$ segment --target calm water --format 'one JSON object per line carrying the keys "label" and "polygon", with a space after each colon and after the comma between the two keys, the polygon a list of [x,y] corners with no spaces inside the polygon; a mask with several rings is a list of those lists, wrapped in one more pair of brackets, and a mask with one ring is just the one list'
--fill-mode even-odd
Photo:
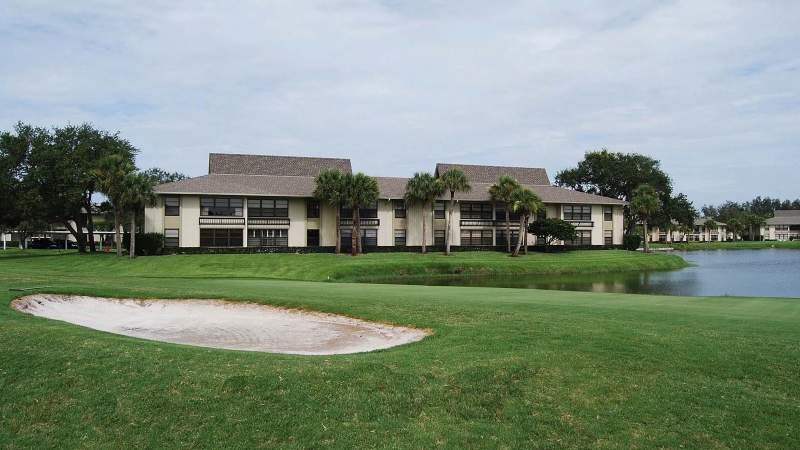
{"label": "calm water", "polygon": [[760,250],[731,250],[676,252],[692,264],[689,268],[674,271],[642,272],[610,275],[606,274],[571,276],[489,277],[417,279],[412,281],[402,280],[386,280],[392,282],[434,285],[504,287],[627,293],[636,293],[693,296],[718,296],[722,295],[774,297],[800,297],[800,250],[786,249],[764,249]]}

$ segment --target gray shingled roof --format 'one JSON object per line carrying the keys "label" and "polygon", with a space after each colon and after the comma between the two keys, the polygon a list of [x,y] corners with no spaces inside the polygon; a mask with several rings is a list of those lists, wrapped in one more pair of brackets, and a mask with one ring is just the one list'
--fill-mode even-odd
{"label": "gray shingled roof", "polygon": [[774,213],[775,217],[767,219],[766,222],[769,225],[800,225],[800,210],[776,210]]}
{"label": "gray shingled roof", "polygon": [[162,194],[203,194],[226,195],[250,195],[300,197],[311,197],[315,188],[315,177],[286,176],[239,175],[211,174],[164,184],[155,187],[155,192]]}
{"label": "gray shingled roof", "polygon": [[463,171],[471,183],[495,183],[501,175],[507,175],[517,180],[519,183],[529,185],[550,185],[550,181],[545,169],[541,168],[510,167],[502,166],[470,165],[462,164],[437,163],[435,171],[437,176],[452,168],[458,168]]}
{"label": "gray shingled roof", "polygon": [[409,179],[405,177],[375,177],[379,185],[380,197],[386,199],[404,199],[406,185]]}
{"label": "gray shingled roof", "polygon": [[316,177],[323,169],[337,169],[345,173],[351,173],[351,164],[349,159],[287,156],[230,154],[209,153],[209,174],[267,175],[276,176],[305,176]]}
{"label": "gray shingled roof", "polygon": [[[600,196],[549,185],[535,185],[523,184],[523,187],[530,189],[539,196],[543,202],[548,203],[595,204],[618,205],[625,205],[624,201],[618,199]],[[489,189],[492,183],[471,183],[472,189],[466,193],[456,193],[455,199],[463,201],[490,201]],[[449,196],[449,194],[445,194],[443,198]]]}

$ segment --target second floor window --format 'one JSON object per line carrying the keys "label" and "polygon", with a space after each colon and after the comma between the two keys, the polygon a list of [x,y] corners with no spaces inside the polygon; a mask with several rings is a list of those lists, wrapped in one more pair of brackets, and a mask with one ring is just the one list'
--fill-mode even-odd
{"label": "second floor window", "polygon": [[613,221],[613,208],[611,207],[604,207],[603,212],[604,210],[604,221]]}
{"label": "second floor window", "polygon": [[243,216],[243,201],[241,198],[221,197],[202,197],[200,201],[201,209],[201,216],[235,216],[239,217]]}
{"label": "second floor window", "polygon": [[435,201],[434,204],[434,218],[437,219],[444,219],[445,217],[445,212],[446,210],[444,201]]}
{"label": "second floor window", "polygon": [[168,216],[180,216],[180,197],[164,197],[165,215]]}
{"label": "second floor window", "polygon": [[406,209],[405,202],[402,200],[394,200],[393,204],[394,210],[394,217],[397,218],[405,218],[406,216]]}
{"label": "second floor window", "polygon": [[492,209],[492,205],[488,203],[471,203],[467,202],[465,203],[461,203],[460,212],[461,210],[461,220],[466,219],[475,220],[479,219],[488,220],[492,220],[493,211]]}
{"label": "second floor window", "polygon": [[583,221],[591,221],[591,205],[564,205],[563,208],[564,216],[564,220]]}
{"label": "second floor window", "polygon": [[[359,209],[359,214],[361,219],[368,218],[377,218],[377,208],[378,210],[377,202],[373,203]],[[344,206],[341,210],[340,214],[342,218],[347,219],[352,218],[352,210]]]}
{"label": "second floor window", "polygon": [[288,217],[288,200],[284,199],[248,199],[248,217]]}
{"label": "second floor window", "polygon": [[320,218],[320,203],[315,200],[308,200],[306,206],[307,204],[307,218]]}

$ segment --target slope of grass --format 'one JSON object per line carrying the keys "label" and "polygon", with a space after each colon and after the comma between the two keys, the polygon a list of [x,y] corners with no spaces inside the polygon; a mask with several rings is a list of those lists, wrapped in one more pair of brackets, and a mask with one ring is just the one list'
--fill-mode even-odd
{"label": "slope of grass", "polygon": [[100,272],[109,275],[160,277],[221,277],[285,279],[315,281],[364,281],[378,278],[429,275],[490,275],[618,272],[636,270],[661,270],[681,268],[688,264],[679,256],[620,251],[578,251],[558,253],[533,253],[515,258],[499,252],[460,252],[448,257],[438,253],[424,255],[417,253],[374,253],[353,257],[346,255],[322,254],[231,254],[209,255],[172,255],[157,257],[141,257],[132,261],[126,258],[118,258],[110,254],[88,255],[51,250],[22,252],[15,249],[4,256],[15,260],[13,270],[47,267],[48,271],[61,273]]}
{"label": "slope of grass", "polygon": [[[800,373],[800,303],[797,299],[689,298],[507,289],[407,286],[203,277],[219,267],[206,259],[185,259],[166,267],[156,257],[127,264],[100,255],[0,258],[0,407],[0,448],[455,448],[641,449],[716,448],[769,449],[800,448]],[[139,340],[25,315],[6,306],[19,293],[7,289],[47,285],[50,292],[161,298],[229,298],[341,313],[368,319],[433,329],[435,334],[419,343],[366,354],[316,357],[216,350]],[[193,279],[169,277],[172,271],[195,275]]]}
{"label": "slope of grass", "polygon": [[668,243],[652,243],[653,247],[668,247],[680,250],[711,250],[740,249],[764,249],[769,248],[800,249],[800,241],[724,241],[722,242],[690,242],[686,243],[682,242]]}

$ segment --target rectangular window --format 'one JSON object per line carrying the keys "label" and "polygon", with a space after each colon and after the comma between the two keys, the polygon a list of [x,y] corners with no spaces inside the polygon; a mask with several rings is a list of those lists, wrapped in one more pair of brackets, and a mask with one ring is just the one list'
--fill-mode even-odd
{"label": "rectangular window", "polygon": [[248,199],[247,204],[249,218],[269,218],[276,217],[283,218],[288,217],[288,199]]}
{"label": "rectangular window", "polygon": [[203,247],[243,247],[243,233],[242,229],[212,229],[204,228],[200,230],[200,245]]}
{"label": "rectangular window", "polygon": [[165,216],[180,216],[180,197],[165,197],[164,200],[165,212]]}
{"label": "rectangular window", "polygon": [[[359,214],[361,219],[368,218],[377,218],[377,202],[374,203],[359,209]],[[341,217],[349,219],[352,218],[352,209],[346,207],[342,207],[340,212]]]}
{"label": "rectangular window", "polygon": [[[506,235],[506,230],[496,230],[496,246],[507,246]],[[511,230],[511,242],[512,246],[516,245],[519,238],[519,230]]]}
{"label": "rectangular window", "polygon": [[604,221],[608,222],[613,221],[613,208],[611,207],[604,207],[603,212],[604,210]]}
{"label": "rectangular window", "polygon": [[461,246],[493,246],[493,241],[492,230],[461,230]]}
{"label": "rectangular window", "polygon": [[[307,214],[307,218],[320,218],[320,203],[315,200],[307,200],[306,204]],[[288,209],[287,212],[288,214]]]}
{"label": "rectangular window", "polygon": [[398,230],[394,230],[394,245],[397,246],[405,246],[406,244],[406,230],[404,229],[396,229]]}
{"label": "rectangular window", "polygon": [[492,220],[493,210],[492,205],[488,203],[475,203],[465,202],[460,205],[461,219],[476,220],[480,219],[487,220]]}
{"label": "rectangular window", "polygon": [[592,209],[590,205],[563,205],[564,220],[571,221],[591,221],[591,209]]}
{"label": "rectangular window", "polygon": [[608,230],[604,231],[604,245],[608,246],[612,246],[613,244],[613,231],[611,230]]}
{"label": "rectangular window", "polygon": [[576,239],[573,241],[565,241],[565,245],[570,246],[591,246],[591,231],[585,230],[580,230],[576,232]]}
{"label": "rectangular window", "polygon": [[434,230],[434,246],[444,246],[445,244],[445,230]]}
{"label": "rectangular window", "polygon": [[[377,229],[361,229],[361,243],[362,247],[371,246],[377,246]],[[352,239],[351,241],[352,234],[352,229],[349,228],[341,230],[341,246],[345,248],[351,248]]]}
{"label": "rectangular window", "polygon": [[316,246],[320,246],[320,230],[316,229],[307,229],[307,238],[306,245],[310,247]]}
{"label": "rectangular window", "polygon": [[[499,222],[505,223],[505,204],[497,204],[495,211],[495,220]],[[520,214],[510,211],[509,216],[509,222],[519,222]]]}
{"label": "rectangular window", "polygon": [[406,216],[406,206],[404,201],[402,200],[395,200],[393,201],[394,213],[394,217],[397,218],[405,218]]}
{"label": "rectangular window", "polygon": [[433,206],[434,210],[434,218],[437,219],[444,219],[445,217],[445,212],[446,210],[444,201],[435,201]]}
{"label": "rectangular window", "polygon": [[288,247],[288,229],[250,229],[248,232],[248,247]]}
{"label": "rectangular window", "polygon": [[179,229],[164,229],[164,246],[170,248],[175,248],[179,247]]}
{"label": "rectangular window", "polygon": [[243,216],[243,201],[241,198],[217,197],[202,197],[200,201],[201,207],[200,216],[234,216],[239,217]]}

